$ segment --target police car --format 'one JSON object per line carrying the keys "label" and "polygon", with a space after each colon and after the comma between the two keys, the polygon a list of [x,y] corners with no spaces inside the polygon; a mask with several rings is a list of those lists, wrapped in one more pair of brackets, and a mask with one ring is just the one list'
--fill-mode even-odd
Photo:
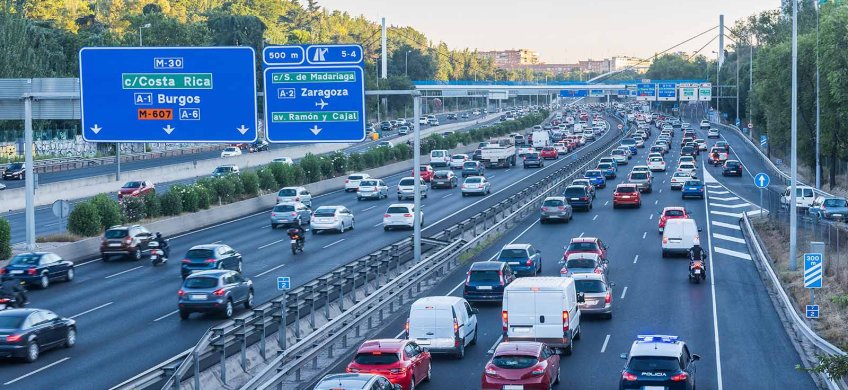
{"label": "police car", "polygon": [[666,390],[693,390],[695,386],[695,362],[701,359],[699,355],[690,353],[685,342],[679,341],[677,336],[659,335],[638,335],[630,350],[629,354],[622,354],[622,358],[628,360],[621,374],[619,389]]}

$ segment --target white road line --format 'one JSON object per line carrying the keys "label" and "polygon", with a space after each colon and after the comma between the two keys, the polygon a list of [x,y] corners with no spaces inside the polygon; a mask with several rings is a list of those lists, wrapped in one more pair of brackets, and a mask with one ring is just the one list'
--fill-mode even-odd
{"label": "white road line", "polygon": [[336,241],[326,245],[321,248],[325,249],[339,243],[346,240],[343,238]]}
{"label": "white road line", "polygon": [[81,316],[92,312],[97,310],[108,306],[114,303],[115,302],[108,302],[108,303],[98,306],[80,313],[69,317],[69,318],[74,319]]}
{"label": "white road line", "polygon": [[604,204],[604,206],[608,205],[609,203],[609,201],[606,201]]}
{"label": "white road line", "polygon": [[452,196],[453,194],[454,193],[450,193],[446,195],[441,198],[446,198]]}
{"label": "white road line", "polygon": [[593,218],[592,220],[594,220],[592,221],[596,220],[598,217],[597,213]]}
{"label": "white road line", "polygon": [[710,191],[710,194],[719,194],[723,195],[731,193],[728,191]]}
{"label": "white road line", "polygon": [[153,320],[155,322],[157,322],[170,316],[179,312],[179,310],[175,310],[173,311],[168,313]]}
{"label": "white road line", "polygon": [[374,227],[378,227],[383,226],[383,222],[381,222],[375,225],[372,226]]}
{"label": "white road line", "polygon": [[510,171],[511,168],[507,168],[504,172],[506,172]]}
{"label": "white road line", "polygon": [[285,239],[280,239],[267,244],[261,246],[256,249],[259,250],[260,250],[278,243],[282,242]]}
{"label": "white road line", "polygon": [[720,222],[716,221],[712,221],[711,224],[715,226],[733,229],[739,231],[742,229],[737,225]]}
{"label": "white road line", "polygon": [[655,200],[655,205],[659,204],[658,203],[658,200]]}
{"label": "white road line", "polygon": [[712,235],[714,238],[744,244],[745,240],[741,238],[730,236],[725,235],[717,233],[713,233]]}
{"label": "white road line", "polygon": [[707,185],[707,187],[712,188],[725,188],[721,185]]}
{"label": "white road line", "polygon": [[662,193],[663,189],[659,189],[659,191],[657,192]]}
{"label": "white road line", "polygon": [[[715,273],[716,261],[713,261],[709,269],[710,277],[712,308],[712,314],[714,333],[715,357],[717,376],[717,390],[723,390],[722,370],[721,365],[720,342],[717,315],[717,309],[715,283]],[[711,233],[710,213],[706,213],[707,225],[707,235],[709,255],[711,258],[713,251]],[[705,209],[709,210],[707,196],[704,200]],[[702,169],[704,169],[704,163],[702,159]],[[713,192],[708,190],[710,195]],[[705,175],[709,175],[707,171]]]}
{"label": "white road line", "polygon": [[738,208],[749,207],[752,205],[748,203],[734,204],[732,204],[710,203],[710,206],[716,207],[731,208]]}
{"label": "white road line", "polygon": [[643,232],[643,234],[642,238],[645,239],[647,234],[647,232]]}
{"label": "white road line", "polygon": [[625,286],[622,292],[620,299],[624,299],[626,295],[628,288],[628,286]]}
{"label": "white road line", "polygon": [[739,200],[739,197],[733,196],[731,197],[725,197],[727,198],[721,197],[710,197],[710,200],[729,201],[732,201]]}
{"label": "white road line", "polygon": [[101,261],[103,259],[101,258],[96,258],[98,259],[91,260],[81,263],[76,264],[73,266],[78,267],[90,264]]}
{"label": "white road line", "polygon": [[584,236],[584,232],[581,232],[581,233],[578,237],[582,238]]}
{"label": "white road line", "polygon": [[652,220],[653,216],[653,214],[649,214],[649,220]]}
{"label": "white road line", "polygon": [[4,385],[9,385],[19,381],[33,375],[42,371],[58,364],[66,361],[70,359],[70,357],[66,357],[64,358],[33,371],[14,379],[4,383]]}
{"label": "white road line", "polygon": [[634,262],[634,264],[637,263],[638,259],[639,259],[639,255],[636,255],[634,258],[633,264]]}
{"label": "white road line", "polygon": [[610,338],[610,334],[607,334],[606,336],[600,352],[603,353],[604,353],[606,349]]}
{"label": "white road line", "polygon": [[259,277],[263,276],[284,266],[285,266],[285,264],[281,264],[272,268],[262,272],[262,273],[255,275],[255,277]]}
{"label": "white road line", "polygon": [[122,274],[136,270],[142,268],[142,266],[138,266],[127,270],[116,273],[105,277],[105,279],[108,279]]}
{"label": "white road line", "polygon": [[376,206],[371,206],[362,210],[360,211],[363,212],[376,208]]}
{"label": "white road line", "polygon": [[713,248],[715,252],[720,253],[731,256],[746,260],[752,260],[751,256],[749,254],[737,251],[726,249],[719,247],[715,247]]}
{"label": "white road line", "polygon": [[494,177],[495,177],[495,175],[491,175],[486,177],[488,178],[486,179],[490,179]]}
{"label": "white road line", "polygon": [[487,351],[487,354],[493,354],[497,346],[498,346],[502,339],[503,336],[502,333],[494,343],[491,348]]}
{"label": "white road line", "polygon": [[212,242],[212,244],[217,244],[221,242],[221,240],[217,240],[217,241]]}
{"label": "white road line", "polygon": [[734,213],[718,211],[710,210],[710,213],[713,214],[717,215],[728,216],[736,218],[742,218],[742,214],[740,213]]}

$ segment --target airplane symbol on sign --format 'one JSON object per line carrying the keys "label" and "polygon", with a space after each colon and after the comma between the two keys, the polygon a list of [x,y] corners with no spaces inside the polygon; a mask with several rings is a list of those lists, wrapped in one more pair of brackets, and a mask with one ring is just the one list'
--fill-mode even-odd
{"label": "airplane symbol on sign", "polygon": [[329,103],[324,102],[322,98],[320,101],[321,102],[316,102],[315,105],[316,106],[320,107],[321,110],[323,110],[325,106],[329,105]]}
{"label": "airplane symbol on sign", "polygon": [[326,61],[324,55],[328,52],[328,48],[318,48],[316,50],[312,61],[315,62],[322,62]]}

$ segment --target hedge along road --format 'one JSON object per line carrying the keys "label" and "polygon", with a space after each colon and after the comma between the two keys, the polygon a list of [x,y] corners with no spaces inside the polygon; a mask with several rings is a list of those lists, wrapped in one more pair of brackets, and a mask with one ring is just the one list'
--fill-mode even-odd
{"label": "hedge along road", "polygon": [[[50,234],[62,233],[66,231],[66,222],[53,215],[51,206],[36,207],[36,236],[42,236]],[[210,152],[191,156],[187,160],[182,156],[132,162],[122,164],[122,171],[128,171],[149,168],[158,164],[165,163],[164,165],[175,164],[194,161],[202,157],[208,159],[220,159],[220,152]],[[12,229],[10,241],[14,244],[24,242],[26,238],[25,225],[25,215],[23,210],[7,211],[4,216],[10,223]],[[52,181],[68,180],[111,172],[109,169],[103,172],[93,170],[106,168],[114,170],[111,166],[102,166],[40,175],[39,179],[46,184],[45,176],[67,174],[71,176],[57,176],[57,180]],[[172,185],[193,183],[200,178],[193,178],[161,183],[155,182],[155,178],[150,178],[156,186],[157,193],[161,194],[169,189]],[[374,147],[378,142],[368,141],[341,150],[347,154],[354,153],[362,153]],[[489,125],[495,121],[488,121],[477,124],[468,123],[469,127],[459,130],[463,132]],[[399,137],[396,134],[380,140],[391,140]],[[72,207],[79,202],[87,199],[71,200]],[[79,176],[74,172],[89,172],[84,175]],[[116,198],[116,191],[109,194],[111,198]],[[116,190],[122,183],[116,182]],[[6,182],[7,186],[14,182]],[[472,118],[469,121],[480,118]]]}

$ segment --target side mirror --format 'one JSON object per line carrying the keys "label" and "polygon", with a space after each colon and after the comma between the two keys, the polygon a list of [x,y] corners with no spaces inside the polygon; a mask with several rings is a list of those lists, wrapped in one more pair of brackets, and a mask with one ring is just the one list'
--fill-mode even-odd
{"label": "side mirror", "polygon": [[477,314],[479,313],[479,309],[475,308],[472,308],[472,314]]}
{"label": "side mirror", "polygon": [[699,227],[698,230],[698,232],[701,232],[703,229]]}
{"label": "side mirror", "polygon": [[584,303],[585,301],[585,294],[581,292],[577,293],[577,302],[580,303]]}
{"label": "side mirror", "polygon": [[693,354],[692,356],[692,360],[695,361],[699,361],[701,357],[697,354]]}

